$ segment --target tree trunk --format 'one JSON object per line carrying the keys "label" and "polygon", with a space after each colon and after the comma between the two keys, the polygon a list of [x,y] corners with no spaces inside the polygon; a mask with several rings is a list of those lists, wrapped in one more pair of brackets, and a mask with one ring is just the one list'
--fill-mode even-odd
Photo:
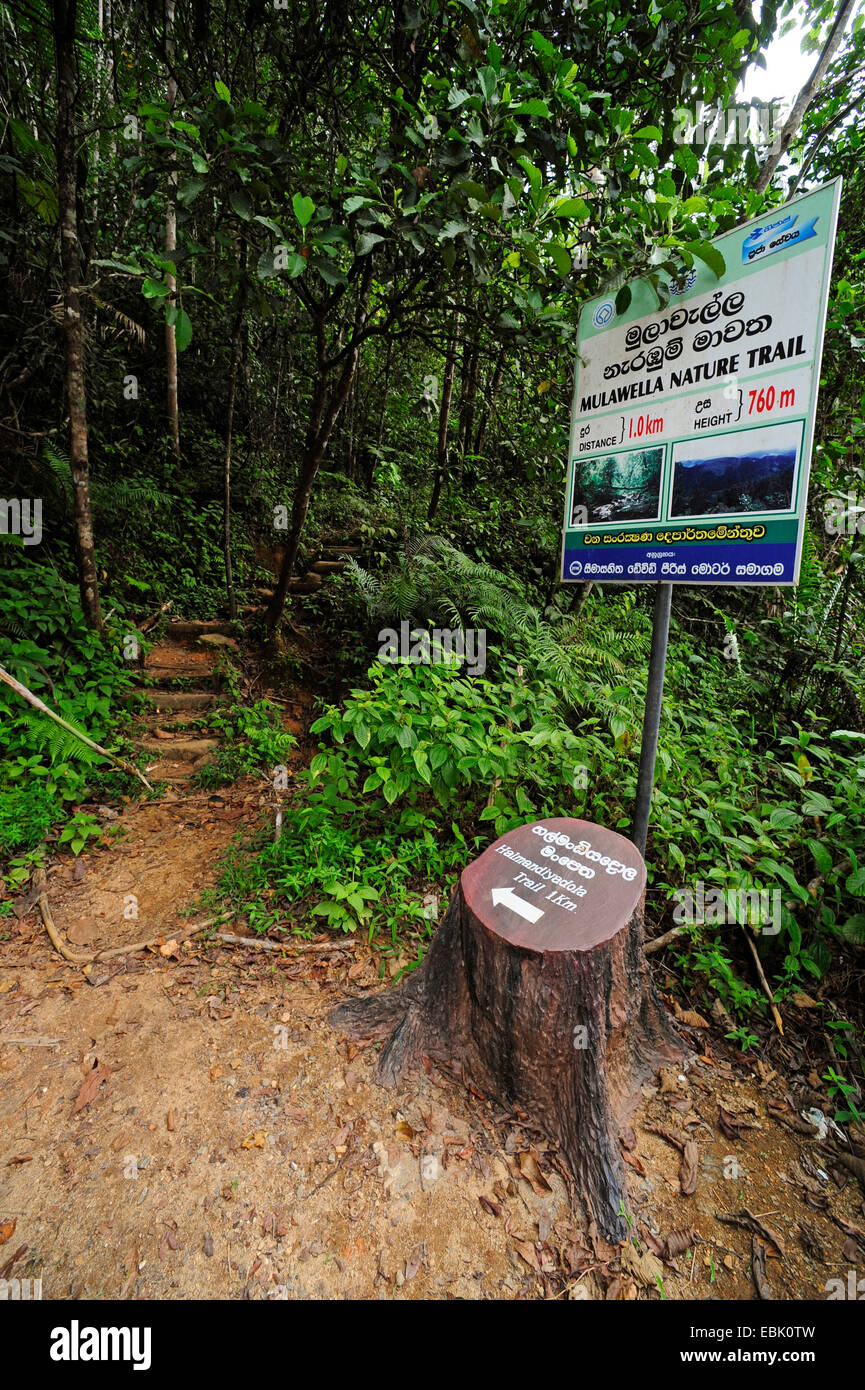
{"label": "tree trunk", "polygon": [[850,558],[845,573],[841,604],[838,619],[833,653],[831,658],[832,664],[837,664],[840,660],[843,636],[852,578],[852,557]]}
{"label": "tree trunk", "polygon": [[460,317],[459,311],[454,317],[450,340],[446,352],[445,364],[440,407],[437,448],[437,468],[427,518],[430,523],[434,520],[438,507],[447,467],[447,456],[450,408],[452,396]]}
{"label": "tree trunk", "polygon": [[376,439],[376,448],[380,450],[383,442],[387,412],[387,407],[390,388],[392,352],[392,340],[388,339],[385,356],[385,361],[382,391],[382,399]]}
{"label": "tree trunk", "polygon": [[226,439],[224,462],[224,510],[223,541],[226,588],[229,616],[233,621],[237,616],[237,606],[233,580],[233,573],[231,557],[231,459],[234,410],[240,359],[242,330],[242,309],[238,315],[233,337],[227,410]]}
{"label": "tree trunk", "polygon": [[292,507],[291,524],[276,589],[266,612],[266,625],[273,631],[281,619],[307,515],[313,486],[325,454],[336,421],[345,403],[357,369],[360,350],[360,334],[365,321],[372,278],[373,262],[371,256],[359,289],[353,333],[339,378],[328,398],[328,369],[326,357],[327,348],[322,310],[316,323],[317,361],[317,377],[310,414],[305,450]]}
{"label": "tree trunk", "polygon": [[807,82],[800,92],[781,133],[774,143],[773,148],[760,170],[755,186],[757,193],[765,192],[782,158],[787,152],[801,124],[807,110],[819,90],[824,76],[843,39],[846,25],[856,7],[856,0],[842,0],[816,65]]}
{"label": "tree trunk", "polygon": [[[167,384],[167,412],[173,453],[178,464],[180,460],[179,413],[178,386],[178,361],[175,324],[167,322],[165,332]],[[171,153],[169,160],[164,246],[166,259],[173,260],[176,249],[176,196],[178,180],[175,158]],[[177,84],[173,69],[175,47],[174,34],[175,0],[166,0],[165,37],[166,55],[170,66],[167,84],[167,103],[169,111],[174,112],[177,95]],[[169,293],[167,302],[178,308],[176,277],[166,271],[165,283]]]}
{"label": "tree trunk", "polygon": [[583,608],[593,587],[593,581],[587,581],[572,586],[574,590],[574,596],[571,608],[571,617],[575,618],[579,615]]}
{"label": "tree trunk", "polygon": [[81,602],[85,620],[89,628],[101,632],[103,625],[99,593],[90,501],[84,331],[80,294],[80,251],[77,222],[77,175],[76,64],[75,57],[77,0],[53,0],[52,8],[57,76],[57,140],[58,208],[64,300],[64,323],[66,342],[66,378],[70,423],[70,463],[74,497],[75,545]]}
{"label": "tree trunk", "polygon": [[460,461],[460,480],[462,475],[466,451],[471,452],[474,411],[478,377],[479,355],[479,345],[476,337],[471,343],[467,343],[464,350],[464,359],[462,381],[460,417],[458,439],[458,453]]}
{"label": "tree trunk", "polygon": [[643,950],[642,921],[646,868],[634,845],[617,834],[587,822],[562,818],[521,826],[500,839],[466,869],[421,966],[392,989],[343,1004],[331,1014],[331,1024],[355,1038],[383,1040],[376,1078],[384,1085],[397,1085],[426,1058],[443,1065],[495,1101],[523,1112],[555,1141],[574,1188],[601,1230],[612,1240],[628,1238],[627,1191],[618,1133],[641,1101],[641,1087],[663,1062],[680,1060],[682,1049],[655,990]]}
{"label": "tree trunk", "polygon": [[368,497],[373,496],[376,468],[381,456],[381,449],[385,431],[388,401],[390,390],[392,354],[392,340],[388,338],[386,349],[382,388],[381,404],[377,429],[375,451],[364,444],[362,456],[364,473],[364,483]]}
{"label": "tree trunk", "polygon": [[499,353],[493,373],[491,382],[486,394],[486,400],[479,424],[473,452],[477,455],[481,455],[483,450],[488,426],[495,401],[503,379],[506,359],[506,351],[503,345]]}
{"label": "tree trunk", "polygon": [[346,477],[353,481],[355,474],[356,446],[358,411],[358,404],[361,382],[361,367],[359,363],[349,395],[348,403],[346,410],[345,432],[347,437],[347,444],[344,468]]}
{"label": "tree trunk", "polygon": [[223,476],[224,509],[223,526],[223,542],[226,589],[229,616],[233,621],[238,616],[231,556],[231,469],[234,413],[244,337],[243,333],[247,291],[246,275],[247,257],[247,247],[244,241],[238,255],[238,265],[237,310],[233,328],[228,397]]}

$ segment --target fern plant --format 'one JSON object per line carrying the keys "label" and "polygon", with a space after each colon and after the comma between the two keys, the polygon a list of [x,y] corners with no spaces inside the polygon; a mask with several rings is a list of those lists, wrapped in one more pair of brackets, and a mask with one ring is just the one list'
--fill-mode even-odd
{"label": "fern plant", "polygon": [[[91,475],[90,484],[91,503],[95,511],[109,513],[115,518],[124,516],[134,508],[152,507],[171,504],[171,496],[149,483],[130,483],[121,477],[110,481]],[[52,488],[56,498],[69,514],[74,509],[74,490],[69,456],[59,445],[44,443],[42,458],[36,462],[42,468],[43,476]]]}
{"label": "fern plant", "polygon": [[409,543],[393,568],[375,576],[352,559],[346,569],[364,601],[370,620],[380,623],[409,622],[445,624],[462,631],[469,624],[490,629],[502,651],[519,659],[556,683],[571,704],[586,696],[586,677],[626,678],[633,664],[644,663],[650,638],[648,621],[626,596],[622,611],[607,603],[585,606],[579,615],[556,622],[546,618],[516,591],[513,581],[492,566],[472,559],[441,536],[427,536]]}

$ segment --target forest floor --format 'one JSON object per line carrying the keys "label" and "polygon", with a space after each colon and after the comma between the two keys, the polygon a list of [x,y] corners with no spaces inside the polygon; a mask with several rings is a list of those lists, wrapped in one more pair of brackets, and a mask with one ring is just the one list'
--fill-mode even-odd
{"label": "forest floor", "polygon": [[[647,1087],[625,1143],[635,1239],[612,1247],[571,1208],[555,1155],[540,1135],[430,1068],[396,1091],[374,1084],[375,1047],[359,1048],[328,1027],[327,1013],[348,994],[379,988],[380,955],[363,939],[344,938],[289,944],[282,953],[185,937],[235,835],[272,821],[272,792],[248,777],[219,792],[195,791],[182,769],[159,798],[100,809],[121,835],[76,861],[56,855],[48,864],[47,894],[56,928],[81,954],[162,933],[162,945],[92,965],[62,960],[50,944],[32,893],[19,899],[8,940],[0,942],[0,1278],[41,1274],[45,1298],[165,1298],[756,1299],[821,1300],[865,1260],[862,1191],[829,1137],[821,1141],[799,1112],[812,1105],[833,1112],[793,1028],[766,1043],[758,1057],[733,1050],[714,1020],[681,1020],[691,1059]],[[311,702],[300,697],[286,721],[311,722]],[[656,957],[656,979],[663,992],[671,985]],[[123,915],[133,900],[140,915]]]}

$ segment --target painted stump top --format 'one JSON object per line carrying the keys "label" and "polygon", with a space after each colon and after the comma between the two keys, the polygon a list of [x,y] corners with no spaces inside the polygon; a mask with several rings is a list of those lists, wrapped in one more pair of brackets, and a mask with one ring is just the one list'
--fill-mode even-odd
{"label": "painted stump top", "polygon": [[514,945],[535,951],[586,951],[614,937],[630,920],[645,890],[646,866],[635,844],[612,830],[580,819],[558,818],[526,823],[501,837],[462,871],[461,888],[470,910],[494,933]]}

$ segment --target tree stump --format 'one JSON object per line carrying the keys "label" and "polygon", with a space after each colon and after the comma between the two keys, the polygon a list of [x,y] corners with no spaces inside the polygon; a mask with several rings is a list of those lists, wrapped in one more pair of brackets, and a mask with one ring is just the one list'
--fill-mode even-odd
{"label": "tree stump", "polygon": [[619,1131],[641,1101],[641,1087],[663,1063],[681,1059],[682,1048],[652,982],[641,943],[646,867],[636,847],[622,836],[586,821],[562,818],[530,823],[501,837],[463,871],[458,887],[420,966],[393,988],[340,1005],[330,1016],[331,1025],[357,1039],[384,1041],[376,1072],[379,1083],[393,1086],[427,1059],[445,1066],[478,1090],[525,1115],[555,1142],[590,1216],[607,1237],[617,1241],[627,1238],[627,1194]]}

